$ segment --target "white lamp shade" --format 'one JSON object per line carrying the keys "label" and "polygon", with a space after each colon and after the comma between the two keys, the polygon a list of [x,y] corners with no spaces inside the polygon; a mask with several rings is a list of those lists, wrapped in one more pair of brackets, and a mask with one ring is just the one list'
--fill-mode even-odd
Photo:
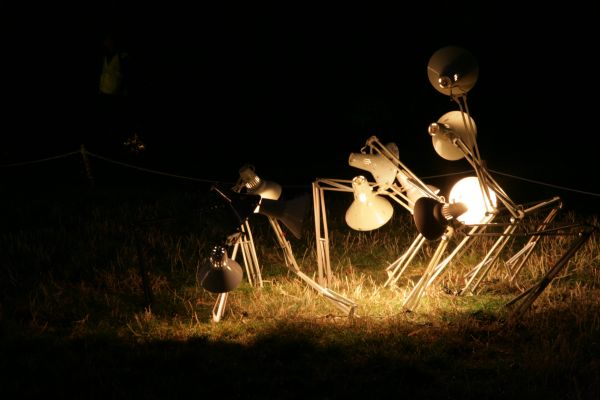
{"label": "white lamp shade", "polygon": [[[474,120],[467,114],[460,111],[450,111],[438,119],[437,123],[442,125],[452,131],[452,134],[461,140],[469,149],[473,149],[475,145],[477,130]],[[432,141],[435,151],[444,159],[452,161],[458,160],[464,158],[464,152],[452,142],[452,135],[442,134],[432,134]],[[464,126],[470,122],[471,126]]]}
{"label": "white lamp shade", "polygon": [[346,222],[352,229],[360,231],[368,231],[376,229],[382,226],[390,220],[393,214],[393,208],[389,201],[373,193],[371,188],[366,179],[362,176],[358,176],[353,179],[354,201],[346,212],[345,217]]}
{"label": "white lamp shade", "polygon": [[392,185],[396,177],[397,169],[393,163],[383,156],[379,154],[373,154],[351,153],[349,159],[349,165],[369,172],[371,173],[378,184],[383,187],[388,187]]}
{"label": "white lamp shade", "polygon": [[484,197],[481,186],[477,177],[466,177],[457,182],[450,191],[449,198],[449,203],[463,203],[469,209],[464,213],[455,219],[466,224],[477,224],[482,222],[488,212],[493,212],[497,204],[496,194],[493,190],[488,189],[491,205]]}
{"label": "white lamp shade", "polygon": [[250,165],[246,165],[239,169],[240,178],[248,193],[258,195],[262,198],[273,200],[278,200],[281,195],[282,189],[280,185],[274,182],[262,180],[254,171],[254,167]]}
{"label": "white lamp shade", "polygon": [[278,200],[282,193],[282,189],[280,185],[274,182],[261,180],[260,184],[254,188],[248,190],[248,193],[261,195],[261,198],[272,200]]}
{"label": "white lamp shade", "polygon": [[431,57],[428,63],[427,71],[429,80],[431,84],[435,89],[444,94],[449,96],[466,94],[475,84],[478,78],[478,65],[477,61],[470,52],[462,48],[454,46],[446,46],[436,51]]}

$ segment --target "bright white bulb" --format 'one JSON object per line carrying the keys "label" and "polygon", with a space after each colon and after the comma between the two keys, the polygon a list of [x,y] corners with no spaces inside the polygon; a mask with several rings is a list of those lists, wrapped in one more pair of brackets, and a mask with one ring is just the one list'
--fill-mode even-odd
{"label": "bright white bulb", "polygon": [[495,209],[497,202],[495,192],[489,189],[489,197],[492,204],[489,204],[484,197],[478,178],[474,177],[466,177],[457,182],[453,187],[449,196],[449,202],[454,203],[461,202],[467,206],[468,211],[457,217],[457,220],[466,224],[477,224],[482,222],[487,213]]}

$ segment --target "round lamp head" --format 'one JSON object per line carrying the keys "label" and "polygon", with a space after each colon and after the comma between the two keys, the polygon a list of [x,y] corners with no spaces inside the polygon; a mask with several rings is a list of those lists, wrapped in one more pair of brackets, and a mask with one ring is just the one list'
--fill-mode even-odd
{"label": "round lamp head", "polygon": [[484,197],[481,186],[477,177],[466,177],[457,182],[450,191],[449,198],[450,203],[460,202],[467,206],[468,211],[456,218],[461,222],[468,224],[477,224],[482,222],[488,212],[493,212],[497,204],[496,194],[493,190],[488,189],[491,205]]}
{"label": "round lamp head", "polygon": [[259,195],[263,198],[274,200],[278,200],[281,194],[282,190],[281,186],[276,183],[262,180],[261,178],[257,176],[252,165],[245,165],[239,169],[240,180],[241,182],[249,194]]}
{"label": "round lamp head", "polygon": [[348,209],[345,215],[346,222],[352,229],[360,231],[368,231],[376,229],[382,226],[390,220],[393,214],[393,208],[389,201],[373,193],[372,189],[364,176],[358,176],[353,179],[352,183],[354,194],[354,201]]}
{"label": "round lamp head", "polygon": [[[433,146],[438,155],[447,160],[454,161],[461,159],[465,156],[464,152],[452,142],[454,138],[460,139],[469,149],[473,149],[476,139],[477,129],[474,120],[467,114],[460,111],[450,111],[439,118],[436,123],[430,124],[429,129],[429,133],[432,137]],[[470,120],[470,127],[464,124],[469,124]]]}
{"label": "round lamp head", "polygon": [[447,222],[441,212],[441,208],[442,204],[436,200],[429,197],[420,197],[415,203],[413,213],[413,218],[417,229],[427,240],[434,240],[442,236],[447,226]]}
{"label": "round lamp head", "polygon": [[478,65],[477,61],[471,53],[464,49],[456,46],[446,46],[436,51],[431,57],[428,63],[427,71],[429,80],[431,84],[435,89],[444,94],[450,96],[460,96],[466,94],[476,83],[478,76]]}
{"label": "round lamp head", "polygon": [[[373,176],[376,182],[382,187],[388,187],[392,185],[395,179],[398,169],[394,163],[384,156],[380,154],[351,153],[349,157],[349,165],[370,172]],[[399,153],[397,145],[394,143],[387,143],[386,148],[397,158],[399,158]]]}
{"label": "round lamp head", "polygon": [[207,290],[214,293],[224,293],[235,289],[242,282],[243,272],[241,266],[235,261],[228,258],[225,247],[221,246],[215,246],[212,250],[207,263],[201,268],[198,274],[199,280],[202,287]]}

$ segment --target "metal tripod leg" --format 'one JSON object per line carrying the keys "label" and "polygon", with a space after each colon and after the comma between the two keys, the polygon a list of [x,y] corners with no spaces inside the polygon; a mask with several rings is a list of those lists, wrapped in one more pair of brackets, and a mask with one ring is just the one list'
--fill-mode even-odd
{"label": "metal tripod leg", "polygon": [[415,256],[422,246],[425,241],[425,237],[420,234],[419,233],[405,253],[395,261],[389,265],[386,269],[388,273],[388,278],[383,287],[389,287],[395,285],[412,261]]}
{"label": "metal tripod leg", "polygon": [[290,243],[286,238],[277,220],[273,218],[269,217],[269,220],[274,231],[277,239],[283,251],[287,267],[295,273],[310,286],[330,301],[343,312],[350,317],[354,316],[357,304],[328,288],[322,286],[300,270],[293,253]]}
{"label": "metal tripod leg", "polygon": [[587,229],[580,232],[578,238],[572,243],[570,247],[556,263],[542,278],[539,282],[506,304],[507,307],[513,307],[509,319],[510,322],[514,322],[524,315],[524,314],[544,290],[565,266],[578,250],[591,236],[595,229],[587,226]]}

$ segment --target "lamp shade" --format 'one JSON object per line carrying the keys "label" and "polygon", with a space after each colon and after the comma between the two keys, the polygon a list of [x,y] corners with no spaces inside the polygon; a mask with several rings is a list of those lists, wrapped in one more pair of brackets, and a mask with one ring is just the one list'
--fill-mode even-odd
{"label": "lamp shade", "polygon": [[[388,187],[392,185],[395,179],[398,169],[394,163],[384,156],[380,154],[351,153],[349,157],[349,165],[369,172],[372,174],[376,182],[382,187]],[[399,153],[397,145],[394,143],[390,143],[385,146],[396,158],[399,158]]]}
{"label": "lamp shade", "polygon": [[216,185],[212,185],[211,189],[219,194],[229,205],[235,217],[236,225],[238,227],[246,221],[250,215],[254,213],[260,202],[261,198],[259,195],[238,193],[232,190],[223,188]]}
{"label": "lamp shade", "polygon": [[253,194],[261,196],[261,198],[275,200],[279,199],[282,189],[280,185],[274,182],[262,180],[261,178],[256,175],[253,165],[245,165],[239,169],[240,180],[241,182],[249,194]]}
{"label": "lamp shade", "polygon": [[452,188],[449,195],[449,199],[450,203],[459,202],[464,203],[469,210],[457,218],[461,222],[468,224],[476,224],[481,223],[488,212],[492,212],[495,208],[497,203],[495,192],[488,188],[491,204],[485,199],[482,191],[487,189],[481,186],[478,178],[473,176],[464,178],[458,181]]}
{"label": "lamp shade", "polygon": [[364,176],[358,176],[353,179],[352,183],[354,195],[354,200],[346,212],[345,217],[346,223],[353,229],[361,231],[367,231],[376,229],[382,226],[390,220],[393,214],[393,208],[389,201],[373,193],[372,189],[368,182]]}
{"label": "lamp shade", "polygon": [[455,203],[445,204],[429,197],[421,197],[416,202],[414,207],[413,218],[417,229],[427,240],[434,240],[440,238],[443,234],[450,221],[457,218],[468,210],[463,203]]}
{"label": "lamp shade", "polygon": [[[438,155],[447,160],[453,161],[461,159],[465,156],[464,152],[452,142],[454,138],[459,138],[470,150],[474,147],[476,138],[477,130],[474,120],[467,114],[460,111],[450,111],[439,118],[437,123],[430,124],[428,131],[432,138],[433,147]],[[470,122],[470,126],[464,126]]]}
{"label": "lamp shade", "polygon": [[228,258],[225,247],[221,246],[216,246],[212,249],[208,260],[200,270],[198,274],[199,280],[202,287],[207,290],[214,293],[223,293],[228,292],[236,288],[242,282],[243,272],[241,266],[234,260]]}
{"label": "lamp shade", "polygon": [[259,207],[258,213],[280,220],[290,231],[297,239],[301,239],[302,233],[303,223],[310,199],[308,194],[303,195],[287,201],[277,200],[263,199]]}
{"label": "lamp shade", "polygon": [[478,65],[477,61],[470,52],[460,47],[454,46],[446,46],[436,51],[431,57],[428,63],[427,71],[429,80],[431,84],[435,89],[444,94],[450,96],[466,94],[475,84],[478,78]]}

